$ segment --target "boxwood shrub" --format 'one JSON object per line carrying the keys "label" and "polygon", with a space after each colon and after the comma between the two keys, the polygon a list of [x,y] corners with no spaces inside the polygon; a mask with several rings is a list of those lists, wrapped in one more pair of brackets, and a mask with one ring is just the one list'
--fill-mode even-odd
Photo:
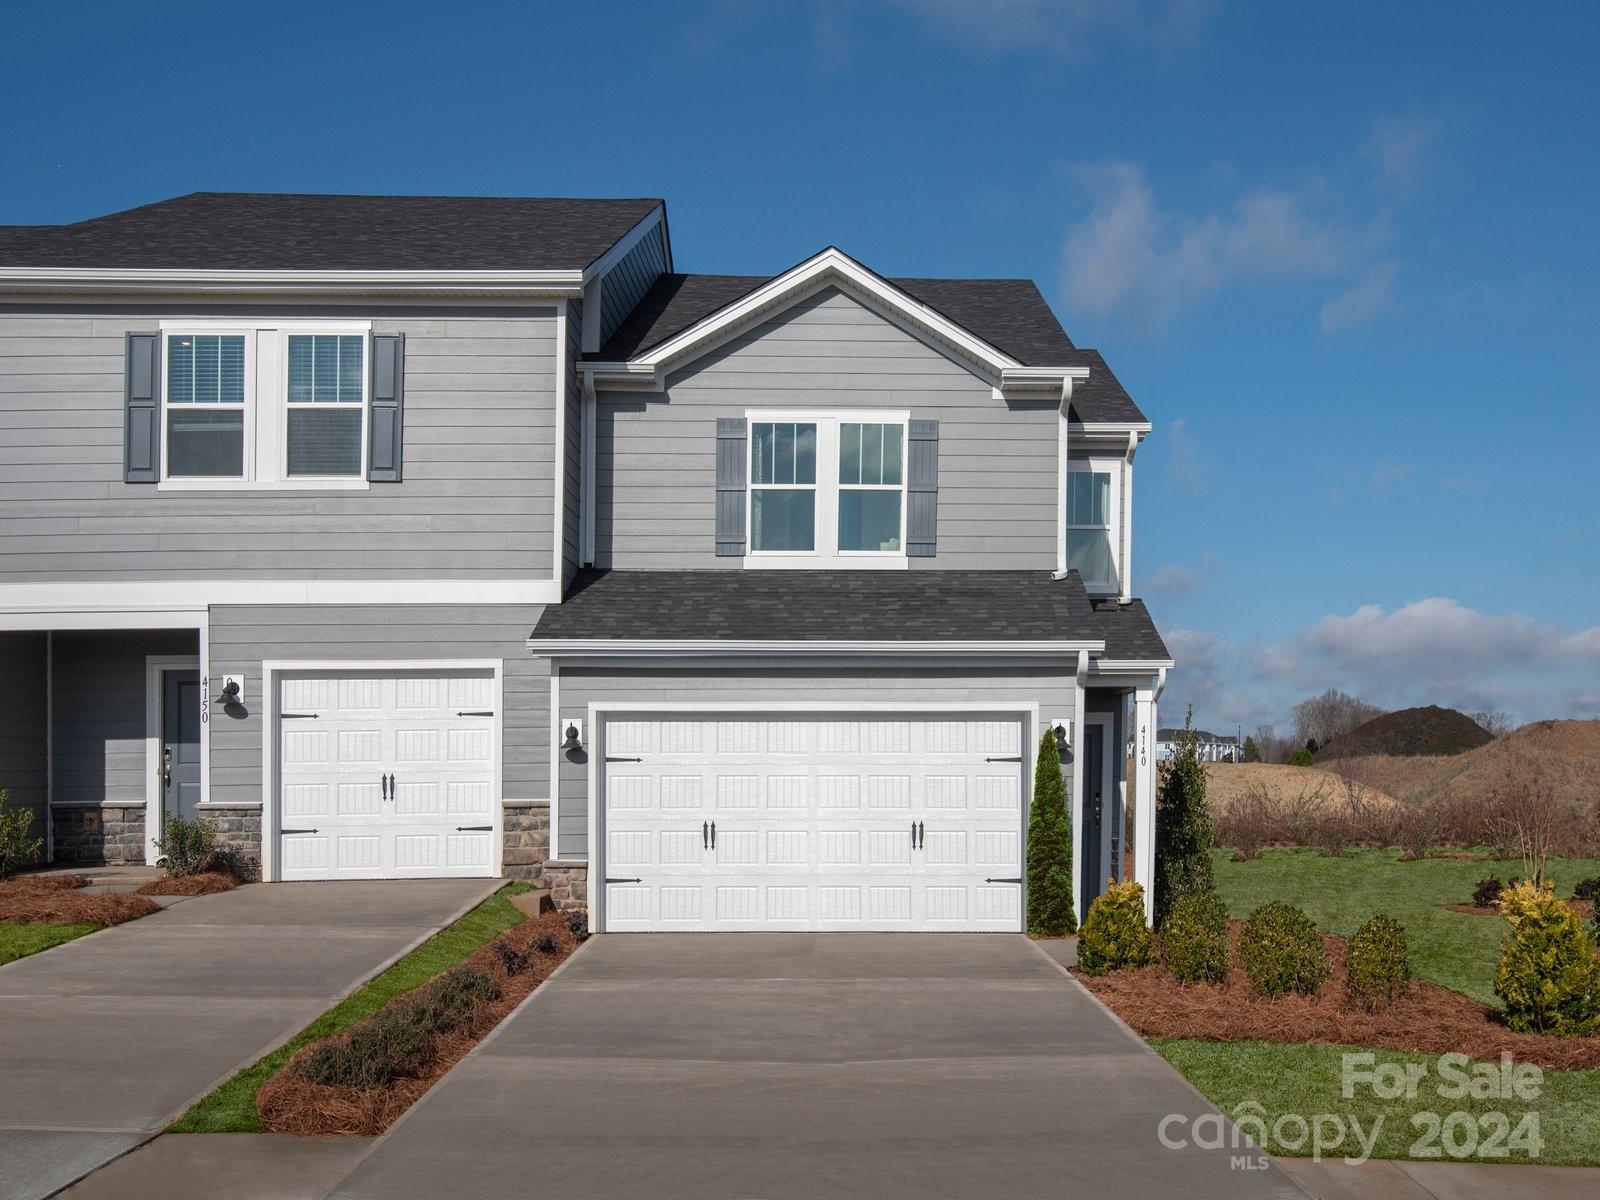
{"label": "boxwood shrub", "polygon": [[1219,983],[1226,978],[1228,963],[1228,934],[1225,907],[1215,891],[1187,892],[1179,896],[1168,913],[1159,935],[1161,961],[1182,984],[1202,982]]}
{"label": "boxwood shrub", "polygon": [[1105,892],[1093,901],[1083,923],[1078,940],[1078,967],[1087,975],[1101,975],[1116,970],[1147,965],[1154,955],[1154,935],[1146,923],[1143,888],[1139,883],[1111,883]]}
{"label": "boxwood shrub", "polygon": [[1347,991],[1352,1002],[1374,1013],[1404,994],[1409,985],[1410,977],[1405,929],[1397,920],[1380,912],[1361,926],[1349,942],[1347,962]]}
{"label": "boxwood shrub", "polygon": [[1298,908],[1281,901],[1272,901],[1256,909],[1245,922],[1240,939],[1240,957],[1252,988],[1270,999],[1294,993],[1313,995],[1332,974],[1322,941],[1310,919]]}

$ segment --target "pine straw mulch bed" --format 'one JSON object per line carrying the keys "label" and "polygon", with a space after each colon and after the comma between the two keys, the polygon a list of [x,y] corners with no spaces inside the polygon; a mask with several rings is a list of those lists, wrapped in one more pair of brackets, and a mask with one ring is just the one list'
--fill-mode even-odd
{"label": "pine straw mulch bed", "polygon": [[[257,1109],[266,1131],[307,1136],[347,1135],[369,1136],[383,1133],[439,1079],[493,1029],[514,1007],[534,991],[580,944],[559,913],[547,913],[517,925],[467,958],[462,965],[477,968],[492,977],[502,993],[498,1000],[479,1007],[470,1026],[435,1038],[432,1064],[421,1076],[400,1078],[388,1088],[360,1089],[318,1084],[297,1075],[293,1066],[324,1043],[316,1042],[301,1049],[278,1073],[262,1085],[256,1096]],[[492,947],[501,941],[528,955],[529,965],[516,975],[508,975]],[[532,946],[545,933],[558,939],[555,954],[540,954]],[[404,1003],[421,988],[392,999],[385,1008]],[[345,1040],[364,1021],[338,1037]]]}
{"label": "pine straw mulch bed", "polygon": [[[1479,906],[1467,904],[1446,904],[1440,906],[1448,911],[1469,915],[1498,917],[1502,914],[1498,906]],[[1569,900],[1564,902],[1576,912],[1583,921],[1588,922],[1592,919],[1594,908],[1592,900]]]}
{"label": "pine straw mulch bed", "polygon": [[148,882],[136,889],[136,894],[143,896],[194,896],[214,894],[233,890],[240,885],[235,878],[223,872],[207,871],[179,877],[165,877]]}
{"label": "pine straw mulch bed", "polygon": [[1569,1038],[1517,1033],[1502,1025],[1497,1010],[1425,980],[1413,980],[1406,995],[1375,1014],[1347,1002],[1346,939],[1329,936],[1322,938],[1334,973],[1315,996],[1290,996],[1271,1001],[1252,991],[1237,956],[1240,922],[1230,921],[1230,971],[1225,984],[1180,985],[1164,967],[1156,965],[1094,977],[1075,972],[1078,979],[1142,1036],[1153,1038],[1348,1045],[1434,1054],[1463,1053],[1475,1059],[1493,1060],[1508,1051],[1516,1060],[1558,1070],[1600,1069],[1600,1036]]}
{"label": "pine straw mulch bed", "polygon": [[79,876],[53,875],[14,878],[0,882],[0,922],[33,923],[93,923],[106,926],[128,922],[160,911],[160,906],[146,897],[129,894],[86,894],[81,891],[86,882]]}

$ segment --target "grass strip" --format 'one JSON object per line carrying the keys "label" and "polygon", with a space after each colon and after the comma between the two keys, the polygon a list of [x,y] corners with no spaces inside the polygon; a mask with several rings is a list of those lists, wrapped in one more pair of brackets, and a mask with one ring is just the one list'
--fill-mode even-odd
{"label": "grass strip", "polygon": [[[1295,1157],[1311,1157],[1312,1148],[1299,1117],[1314,1127],[1320,1115],[1325,1134],[1342,1125],[1342,1145],[1322,1150],[1324,1159],[1360,1154],[1350,1122],[1353,1117],[1368,1137],[1377,1124],[1373,1158],[1421,1161],[1470,1161],[1577,1166],[1600,1166],[1600,1071],[1544,1071],[1535,1098],[1501,1094],[1456,1097],[1439,1094],[1454,1078],[1441,1072],[1440,1056],[1382,1049],[1363,1051],[1354,1047],[1263,1042],[1216,1043],[1191,1040],[1152,1040],[1152,1046],[1225,1114],[1260,1118],[1268,1132],[1266,1152]],[[1368,1053],[1374,1056],[1372,1067],[1390,1063],[1419,1073],[1413,1095],[1379,1096],[1376,1088],[1357,1082],[1348,1098],[1343,1095],[1344,1054]],[[1535,1157],[1503,1144],[1497,1133],[1516,1129],[1530,1113],[1542,1143]]]}
{"label": "grass strip", "polygon": [[99,924],[91,922],[64,923],[52,922],[0,923],[0,966],[78,938],[101,928]]}
{"label": "grass strip", "polygon": [[255,1104],[257,1090],[289,1061],[296,1051],[307,1044],[342,1032],[374,1013],[397,996],[421,986],[441,972],[457,964],[524,919],[524,914],[509,902],[509,897],[532,889],[532,884],[512,883],[490,897],[351,994],[280,1047],[239,1072],[194,1104],[168,1129],[169,1133],[263,1132]]}

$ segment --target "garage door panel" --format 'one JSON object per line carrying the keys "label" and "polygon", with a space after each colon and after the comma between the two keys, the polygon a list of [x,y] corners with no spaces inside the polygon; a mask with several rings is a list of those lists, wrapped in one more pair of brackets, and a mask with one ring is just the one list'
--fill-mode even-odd
{"label": "garage door panel", "polygon": [[[346,817],[375,816],[382,811],[383,793],[381,785],[375,781],[342,782],[336,787],[337,804],[333,814]],[[325,793],[328,789],[324,786],[316,789]],[[288,812],[287,802],[284,811]]]}
{"label": "garage door panel", "polygon": [[1020,926],[1020,886],[986,881],[1020,877],[1021,722],[1015,718],[779,715],[611,719],[601,730],[607,756],[640,759],[606,767],[603,794],[607,876],[641,880],[607,885],[606,929],[1017,930]]}

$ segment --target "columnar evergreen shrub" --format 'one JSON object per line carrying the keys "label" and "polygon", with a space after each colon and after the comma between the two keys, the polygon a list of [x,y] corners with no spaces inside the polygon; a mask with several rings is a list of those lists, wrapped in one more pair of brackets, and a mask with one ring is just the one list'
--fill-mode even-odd
{"label": "columnar evergreen shrub", "polygon": [[1503,1001],[1506,1021],[1511,1028],[1523,1032],[1582,1035],[1600,1032],[1600,953],[1577,913],[1557,898],[1550,886],[1524,882],[1506,889],[1501,898],[1500,908],[1511,929],[1503,943],[1495,981],[1495,992]]}
{"label": "columnar evergreen shrub", "polygon": [[1360,927],[1349,942],[1347,964],[1347,989],[1351,1001],[1370,1011],[1377,1011],[1405,993],[1410,980],[1405,929],[1399,922],[1384,914],[1377,914]]}
{"label": "columnar evergreen shrub", "polygon": [[1111,883],[1105,892],[1092,902],[1078,939],[1078,966],[1086,975],[1101,975],[1116,970],[1147,965],[1154,956],[1154,936],[1145,919],[1143,887],[1138,883]]}
{"label": "columnar evergreen shrub", "polygon": [[1292,993],[1313,995],[1332,974],[1322,941],[1310,919],[1298,908],[1280,901],[1273,901],[1258,907],[1245,922],[1240,937],[1240,957],[1252,988],[1265,997],[1276,998]]}
{"label": "columnar evergreen shrub", "polygon": [[7,878],[38,860],[44,840],[28,836],[34,815],[27,808],[9,809],[9,791],[0,788],[0,879]]}
{"label": "columnar evergreen shrub", "polygon": [[1176,899],[1159,931],[1161,961],[1182,984],[1201,982],[1220,983],[1226,978],[1228,963],[1228,935],[1225,906],[1214,891],[1184,893]]}
{"label": "columnar evergreen shrub", "polygon": [[1073,899],[1072,868],[1072,840],[1058,749],[1053,731],[1046,731],[1039,744],[1028,830],[1026,866],[1027,908],[1027,928],[1030,935],[1043,937],[1066,936],[1077,928]]}
{"label": "columnar evergreen shrub", "polygon": [[1197,752],[1197,736],[1192,727],[1192,707],[1187,711],[1184,730],[1178,735],[1175,756],[1162,767],[1157,801],[1156,824],[1157,879],[1154,906],[1155,926],[1160,929],[1177,897],[1189,892],[1207,892],[1214,889],[1210,852],[1214,837],[1212,820],[1206,801],[1206,777]]}

